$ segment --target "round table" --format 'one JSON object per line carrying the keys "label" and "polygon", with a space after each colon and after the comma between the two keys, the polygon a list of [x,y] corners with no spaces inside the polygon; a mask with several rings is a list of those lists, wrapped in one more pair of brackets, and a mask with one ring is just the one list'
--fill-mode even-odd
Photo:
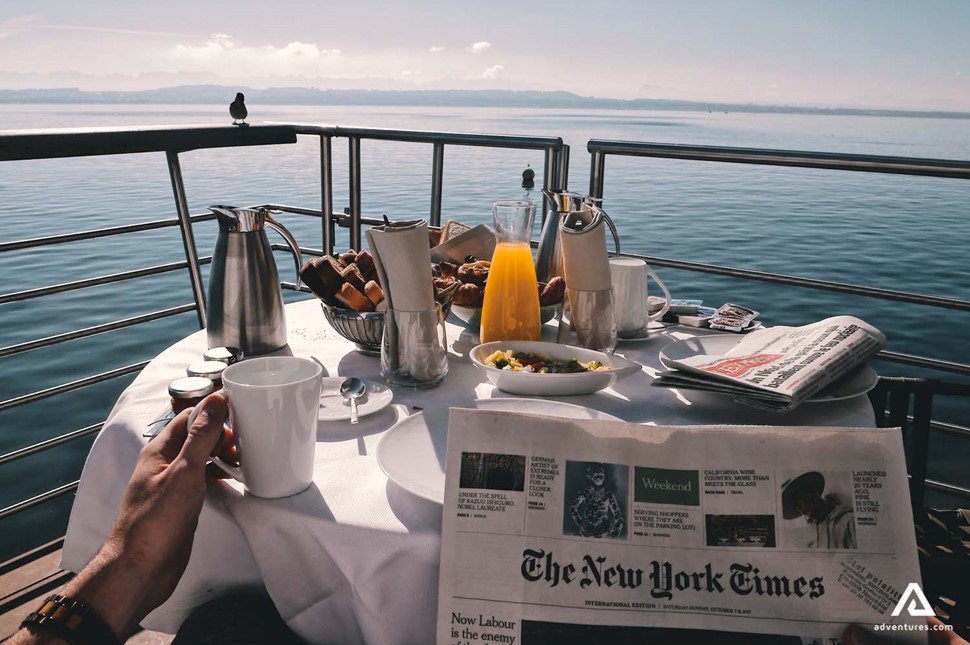
{"label": "round table", "polygon": [[[477,334],[448,319],[449,374],[439,387],[426,391],[394,390],[394,404],[351,425],[348,421],[319,422],[313,484],[308,490],[289,498],[268,500],[245,495],[236,482],[211,485],[200,519],[188,568],[171,598],[143,621],[144,628],[174,633],[193,608],[228,591],[249,586],[265,586],[284,619],[299,635],[312,642],[367,643],[427,643],[434,642],[441,518],[441,506],[412,495],[387,478],[376,461],[377,445],[388,428],[418,409],[466,405],[474,399],[511,396],[496,390],[469,361],[468,352],[477,342]],[[94,555],[112,526],[140,449],[147,440],[141,435],[168,405],[167,383],[184,375],[186,366],[199,360],[207,345],[204,329],[179,341],[154,358],[121,395],[92,448],[83,471],[63,548],[62,567],[78,572]],[[873,427],[874,415],[865,395],[831,403],[805,404],[789,414],[771,413],[736,404],[724,396],[649,387],[661,369],[658,352],[668,342],[710,332],[684,327],[670,327],[643,341],[619,344],[617,352],[644,365],[640,372],[617,381],[615,386],[592,395],[561,397],[562,401],[594,408],[630,422],[663,425],[796,425]],[[381,380],[379,359],[362,355],[328,325],[316,299],[286,305],[289,349],[294,355],[311,357],[323,364],[325,375]]]}

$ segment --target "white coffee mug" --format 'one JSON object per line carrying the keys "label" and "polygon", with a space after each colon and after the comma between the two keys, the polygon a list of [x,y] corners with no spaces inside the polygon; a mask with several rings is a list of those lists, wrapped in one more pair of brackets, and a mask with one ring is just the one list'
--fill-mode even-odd
{"label": "white coffee mug", "polygon": [[[617,325],[617,332],[620,337],[629,337],[643,333],[649,322],[658,320],[668,311],[671,298],[669,291],[657,274],[641,259],[625,257],[611,257],[609,260]],[[652,314],[648,314],[648,288],[647,281],[649,277],[653,278],[664,293],[666,301],[661,310]]]}
{"label": "white coffee mug", "polygon": [[[266,498],[280,498],[296,494],[308,488],[313,479],[314,453],[322,383],[322,367],[313,360],[288,356],[275,356],[249,359],[230,365],[223,373],[223,393],[228,400],[231,427],[235,438],[240,463],[238,467],[227,464],[218,458],[212,458],[213,463],[243,484],[251,495]],[[197,406],[190,418],[190,425],[201,407]]]}

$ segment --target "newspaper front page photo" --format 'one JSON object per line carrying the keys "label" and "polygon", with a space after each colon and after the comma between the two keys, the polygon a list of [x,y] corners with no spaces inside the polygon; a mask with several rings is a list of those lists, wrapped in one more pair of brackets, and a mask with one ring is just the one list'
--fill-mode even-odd
{"label": "newspaper front page photo", "polygon": [[[771,427],[658,428],[618,422],[559,419],[492,411],[452,409],[449,424],[437,635],[438,644],[569,645],[573,643],[726,642],[730,633],[748,643],[836,644],[846,624],[922,624],[926,618],[891,614],[907,586],[919,578],[902,446],[898,430]],[[925,642],[925,633],[907,632],[910,642]]]}

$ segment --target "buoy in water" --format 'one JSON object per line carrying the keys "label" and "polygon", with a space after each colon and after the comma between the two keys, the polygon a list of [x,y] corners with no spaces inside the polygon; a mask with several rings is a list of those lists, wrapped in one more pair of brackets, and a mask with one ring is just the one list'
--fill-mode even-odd
{"label": "buoy in water", "polygon": [[534,188],[535,184],[535,172],[529,165],[522,173],[522,188]]}

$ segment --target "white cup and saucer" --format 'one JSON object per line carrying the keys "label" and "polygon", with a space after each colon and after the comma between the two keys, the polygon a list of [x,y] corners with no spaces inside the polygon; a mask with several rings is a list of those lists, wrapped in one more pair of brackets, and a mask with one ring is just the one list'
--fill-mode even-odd
{"label": "white cup and saucer", "polygon": [[[668,312],[671,295],[663,282],[651,268],[642,259],[627,257],[611,257],[609,260],[615,312],[618,342],[641,341],[651,337],[651,333],[663,328],[658,321]],[[667,299],[661,309],[651,314],[648,310],[648,278],[653,278]]]}

